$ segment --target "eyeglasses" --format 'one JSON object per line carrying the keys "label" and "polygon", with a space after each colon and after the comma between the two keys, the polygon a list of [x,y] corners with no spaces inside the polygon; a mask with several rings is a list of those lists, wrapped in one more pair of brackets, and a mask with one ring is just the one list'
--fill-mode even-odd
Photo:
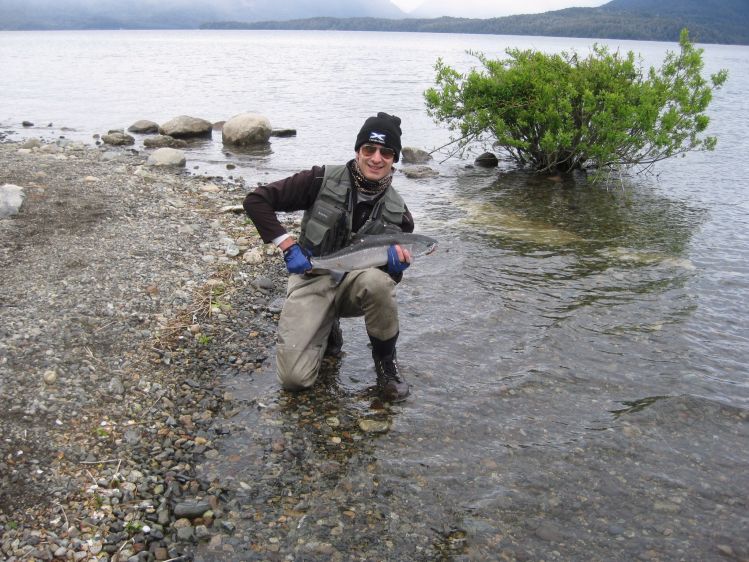
{"label": "eyeglasses", "polygon": [[390,160],[394,158],[395,154],[395,150],[385,147],[377,145],[365,144],[361,146],[361,150],[364,156],[369,157],[373,156],[379,149],[380,154],[383,159]]}

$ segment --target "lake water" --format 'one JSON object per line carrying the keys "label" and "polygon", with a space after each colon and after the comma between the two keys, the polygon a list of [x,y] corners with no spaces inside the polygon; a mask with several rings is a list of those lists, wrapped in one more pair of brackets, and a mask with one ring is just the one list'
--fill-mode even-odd
{"label": "lake water", "polygon": [[[634,177],[618,187],[590,187],[582,177],[556,182],[504,168],[487,171],[465,166],[470,160],[435,161],[438,179],[410,180],[398,174],[397,185],[416,217],[417,230],[440,239],[439,252],[414,264],[399,289],[402,320],[399,355],[414,396],[404,404],[384,411],[371,408],[372,369],[361,320],[344,322],[345,358],[327,369],[327,382],[305,396],[280,393],[269,366],[248,380],[227,380],[227,386],[254,403],[232,421],[240,428],[223,443],[224,457],[201,468],[206,474],[233,483],[247,510],[255,510],[237,531],[235,548],[247,559],[264,555],[250,549],[252,537],[276,538],[277,558],[326,559],[327,547],[355,559],[574,560],[720,560],[749,558],[749,327],[749,228],[746,177],[749,58],[748,47],[705,45],[706,72],[727,68],[731,76],[710,107],[710,133],[719,136],[718,150],[661,163],[655,176]],[[382,109],[403,117],[403,144],[432,150],[450,137],[427,117],[421,93],[433,83],[436,57],[464,70],[475,63],[468,49],[499,58],[507,47],[587,51],[592,41],[560,38],[328,32],[129,31],[125,32],[0,32],[0,129],[14,138],[61,136],[93,142],[92,134],[125,127],[142,118],[163,122],[181,113],[218,121],[249,109],[267,115],[274,126],[296,128],[296,138],[273,139],[269,151],[242,154],[222,149],[219,137],[192,145],[187,162],[194,173],[242,176],[253,186],[317,164],[345,162],[352,156],[354,135],[366,117]],[[675,44],[618,41],[610,46],[641,53],[648,64],[657,64]],[[302,460],[273,455],[271,444],[280,438],[307,451]],[[361,433],[360,420],[385,424],[385,434]],[[318,552],[299,545],[323,545]],[[22,130],[22,119],[37,125]]]}

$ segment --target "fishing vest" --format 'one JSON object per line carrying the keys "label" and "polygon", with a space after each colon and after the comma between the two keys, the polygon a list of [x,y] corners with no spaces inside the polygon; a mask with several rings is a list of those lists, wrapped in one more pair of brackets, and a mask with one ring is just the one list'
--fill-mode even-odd
{"label": "fishing vest", "polygon": [[[321,188],[314,203],[310,209],[306,210],[302,218],[299,244],[316,256],[325,255],[342,248],[350,242],[352,231],[353,209],[352,185],[347,165],[326,165]],[[405,210],[405,201],[391,186],[375,204],[369,217],[356,234],[380,234],[390,229],[400,230]]]}

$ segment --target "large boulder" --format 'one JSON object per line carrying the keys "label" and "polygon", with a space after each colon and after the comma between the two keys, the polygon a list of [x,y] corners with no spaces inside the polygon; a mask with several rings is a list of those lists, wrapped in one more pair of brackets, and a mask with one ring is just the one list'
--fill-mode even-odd
{"label": "large boulder", "polygon": [[159,132],[159,127],[158,123],[148,120],[138,120],[126,129],[130,132],[138,134],[150,134]]}
{"label": "large boulder", "polygon": [[174,138],[207,137],[211,137],[213,126],[211,122],[203,119],[183,115],[174,118],[161,125],[159,129],[160,134],[170,136]]}
{"label": "large boulder", "polygon": [[164,148],[160,148],[154,151],[147,160],[147,165],[158,167],[169,166],[180,167],[184,167],[186,163],[185,153],[181,150],[166,147]]}
{"label": "large boulder", "polygon": [[222,131],[222,139],[224,144],[237,145],[242,146],[267,143],[270,137],[272,130],[271,124],[267,117],[256,113],[245,113],[234,116],[224,124]]}
{"label": "large boulder", "polygon": [[25,194],[23,188],[19,186],[11,184],[5,184],[0,187],[0,219],[9,217],[18,213],[24,200]]}

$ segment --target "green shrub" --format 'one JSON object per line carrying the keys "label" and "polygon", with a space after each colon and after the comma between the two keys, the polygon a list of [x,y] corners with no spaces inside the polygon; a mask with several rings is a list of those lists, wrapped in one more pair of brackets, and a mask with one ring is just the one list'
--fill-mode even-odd
{"label": "green shrub", "polygon": [[709,122],[706,112],[714,90],[722,86],[727,78],[727,71],[722,70],[706,80],[701,75],[703,68],[702,51],[689,42],[687,29],[681,33],[679,54],[668,52],[659,71],[652,67],[646,72],[631,50],[626,56],[595,44],[589,57],[582,58],[575,52],[548,54],[531,50],[507,49],[507,60],[493,60],[472,52],[484,67],[462,75],[439,59],[436,64],[436,86],[424,92],[428,113],[437,123],[444,123],[457,134],[452,139],[461,150],[474,143],[491,144],[507,154],[519,165],[541,171],[566,172],[592,166],[600,171],[635,167],[648,168],[658,161],[694,150],[712,150],[717,142],[714,137],[702,136]]}

